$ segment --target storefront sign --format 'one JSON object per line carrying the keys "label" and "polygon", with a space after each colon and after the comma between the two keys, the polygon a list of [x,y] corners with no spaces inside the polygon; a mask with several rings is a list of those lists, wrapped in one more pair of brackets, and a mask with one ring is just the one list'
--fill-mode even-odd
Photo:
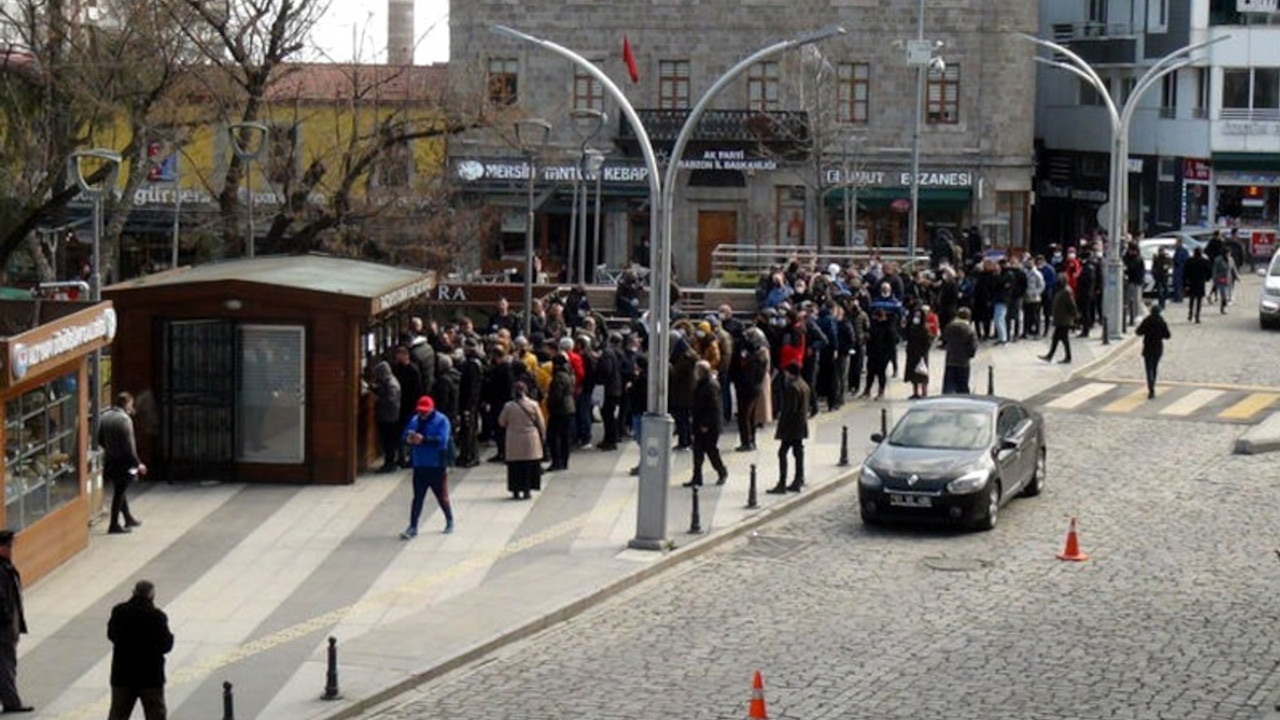
{"label": "storefront sign", "polygon": [[1215,174],[1218,186],[1229,185],[1235,186],[1244,185],[1251,185],[1275,187],[1280,185],[1280,172],[1236,171],[1219,171]]}
{"label": "storefront sign", "polygon": [[[898,187],[906,187],[911,185],[911,172],[864,171],[847,171],[837,168],[831,168],[824,173],[829,186],[854,185],[865,187],[893,186]],[[968,171],[921,171],[918,175],[919,186],[927,188],[971,187],[973,183],[973,174]]]}
{"label": "storefront sign", "polygon": [[434,278],[429,275],[411,283],[379,296],[375,301],[373,312],[378,313],[394,307],[418,297],[429,294],[434,284]]}
{"label": "storefront sign", "polygon": [[1236,8],[1238,12],[1271,13],[1275,13],[1280,12],[1280,0],[1236,0]]}
{"label": "storefront sign", "polygon": [[[83,317],[78,313],[19,336],[9,343],[9,359],[12,377],[16,380],[24,379],[31,369],[46,363],[63,360],[79,351],[95,349],[112,341],[116,333],[117,321],[114,309],[108,305],[89,317]],[[23,342],[24,335],[32,335],[34,340]]]}
{"label": "storefront sign", "polygon": [[1183,172],[1185,180],[1198,181],[1206,181],[1210,180],[1211,172],[1211,167],[1208,161],[1197,159],[1185,158],[1183,164],[1184,168]]}
{"label": "storefront sign", "polygon": [[[699,156],[690,156],[681,161],[680,168],[686,170],[774,171],[780,165],[775,158],[755,156],[744,150],[706,150]],[[521,159],[462,159],[455,164],[455,174],[459,179],[469,183],[488,181],[529,181],[529,165]],[[634,162],[619,163],[607,162],[601,169],[601,181],[606,184],[646,184],[648,180],[648,166]],[[537,166],[538,182],[589,182],[593,180],[575,163],[560,163]]]}
{"label": "storefront sign", "polygon": [[1225,136],[1237,136],[1241,137],[1254,136],[1280,136],[1280,122],[1229,121],[1220,123],[1221,133]]}
{"label": "storefront sign", "polygon": [[1099,190],[1090,190],[1073,188],[1070,195],[1070,199],[1096,203],[1105,203],[1108,199],[1108,195],[1107,191]]}
{"label": "storefront sign", "polygon": [[1251,253],[1254,258],[1269,258],[1273,253],[1276,247],[1276,231],[1272,230],[1268,231],[1257,230],[1250,232]]}
{"label": "storefront sign", "polygon": [[683,169],[758,171],[769,171],[776,170],[778,165],[776,160],[769,158],[748,157],[744,150],[709,150],[704,152],[702,158],[685,158],[679,166]]}

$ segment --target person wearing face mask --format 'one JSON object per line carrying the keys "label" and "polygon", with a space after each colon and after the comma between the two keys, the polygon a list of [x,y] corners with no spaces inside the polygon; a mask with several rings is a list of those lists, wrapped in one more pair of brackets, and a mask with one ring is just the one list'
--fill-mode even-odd
{"label": "person wearing face mask", "polygon": [[928,355],[935,336],[930,330],[927,321],[927,306],[913,308],[909,311],[905,333],[906,337],[906,352],[904,380],[912,386],[911,400],[928,396]]}
{"label": "person wearing face mask", "polygon": [[1071,288],[1073,295],[1078,291],[1078,279],[1082,269],[1081,263],[1077,256],[1076,251],[1074,247],[1069,247],[1065,258],[1062,263],[1061,274],[1067,285]]}
{"label": "person wearing face mask", "polygon": [[882,400],[887,382],[886,372],[892,357],[896,355],[896,347],[902,315],[902,305],[892,294],[892,290],[888,283],[881,283],[879,297],[870,304],[869,313],[871,319],[867,345],[867,374],[866,383],[862,397],[867,398],[870,394],[873,383],[878,383],[878,390],[875,399]]}

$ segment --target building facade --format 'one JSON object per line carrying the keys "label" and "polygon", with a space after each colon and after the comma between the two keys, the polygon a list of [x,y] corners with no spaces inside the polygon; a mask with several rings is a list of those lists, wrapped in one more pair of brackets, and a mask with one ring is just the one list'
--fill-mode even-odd
{"label": "building facade", "polygon": [[[1143,73],[1165,55],[1193,43],[1216,41],[1191,56],[1192,63],[1159,81],[1141,97],[1130,128],[1128,231],[1150,234],[1189,227],[1276,228],[1280,207],[1280,18],[1275,3],[1250,0],[1042,0],[1040,33],[1070,47],[1096,68],[1118,103],[1127,100]],[[1108,199],[1110,125],[1097,90],[1065,72],[1047,67],[1039,69],[1037,124],[1036,234],[1050,241],[1069,241],[1098,226],[1098,211]]]}
{"label": "building facade", "polygon": [[[625,90],[664,164],[691,106],[728,69],[760,47],[835,23],[847,29],[847,34],[755,64],[716,97],[681,161],[674,213],[675,270],[681,283],[704,283],[712,274],[712,252],[719,244],[904,247],[908,242],[916,69],[907,65],[907,41],[916,38],[917,3],[910,0],[640,0],[591,2],[532,0],[515,5],[505,0],[451,2],[450,90],[455,101],[489,108],[496,122],[450,140],[449,172],[504,217],[491,237],[480,238],[477,262],[488,271],[522,263],[529,193],[530,118],[544,118],[552,129],[532,154],[537,170],[532,189],[536,251],[545,271],[566,280],[577,279],[578,265],[619,267],[631,259],[647,260],[648,185],[634,130],[592,77],[554,53],[490,32],[497,22],[571,48],[596,64]],[[997,246],[1025,247],[1029,238],[1033,142],[1033,46],[1013,39],[1038,27],[1036,6],[1012,0],[930,0],[925,11],[924,32],[941,62],[927,69],[920,137],[919,243],[924,249],[935,231],[980,226]],[[634,57],[635,80],[622,53],[624,36]],[[584,149],[603,151],[598,174]],[[600,235],[595,235],[598,195]]]}

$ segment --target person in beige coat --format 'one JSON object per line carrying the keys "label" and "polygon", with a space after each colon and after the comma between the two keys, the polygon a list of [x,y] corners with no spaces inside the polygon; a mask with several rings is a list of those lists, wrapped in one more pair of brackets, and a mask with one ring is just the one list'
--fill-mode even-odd
{"label": "person in beige coat", "polygon": [[514,398],[506,403],[498,417],[498,425],[505,429],[505,460],[507,467],[507,485],[513,499],[530,499],[532,490],[541,490],[541,467],[546,427],[539,404],[528,397],[528,389],[524,382],[517,381],[514,385]]}

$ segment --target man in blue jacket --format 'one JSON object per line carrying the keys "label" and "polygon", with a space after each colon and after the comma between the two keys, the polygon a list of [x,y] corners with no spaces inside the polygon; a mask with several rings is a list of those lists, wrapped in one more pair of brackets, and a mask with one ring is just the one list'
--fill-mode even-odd
{"label": "man in blue jacket", "polygon": [[449,419],[442,413],[435,410],[434,402],[430,396],[424,394],[418,401],[415,414],[410,418],[403,433],[403,441],[410,449],[413,472],[413,494],[409,525],[401,534],[401,539],[409,540],[418,534],[418,523],[428,487],[435,496],[446,519],[445,533],[453,533],[454,523],[447,487],[447,469],[453,459],[450,445],[451,427]]}

